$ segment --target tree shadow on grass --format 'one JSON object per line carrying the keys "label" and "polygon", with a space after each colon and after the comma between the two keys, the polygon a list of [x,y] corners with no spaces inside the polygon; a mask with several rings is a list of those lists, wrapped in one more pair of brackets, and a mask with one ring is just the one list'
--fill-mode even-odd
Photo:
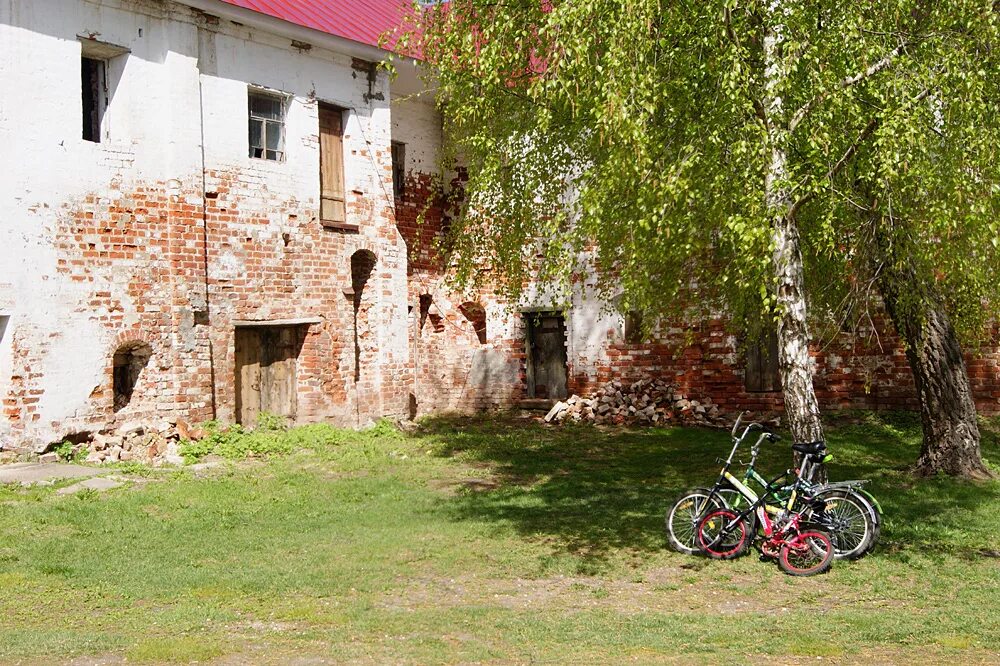
{"label": "tree shadow on grass", "polygon": [[[416,436],[433,440],[435,453],[485,467],[492,482],[486,490],[466,490],[449,499],[447,509],[459,520],[493,521],[510,525],[526,538],[543,540],[597,568],[613,554],[651,552],[665,548],[664,514],[675,498],[686,489],[713,484],[719,470],[718,458],[726,455],[731,444],[726,431],[690,428],[648,429],[604,429],[587,425],[549,426],[525,419],[498,416],[470,418],[439,418],[424,422]],[[883,551],[897,556],[909,550],[978,552],[997,539],[998,528],[973,519],[991,507],[1000,509],[1000,484],[973,484],[943,479],[921,481],[911,478],[905,469],[916,459],[920,440],[919,423],[906,415],[864,416],[859,422],[830,428],[830,446],[836,457],[830,469],[831,479],[872,478],[869,488],[880,500],[887,515]],[[788,439],[763,451],[759,467],[777,474],[791,463]],[[999,460],[996,436],[984,437],[984,452]]]}

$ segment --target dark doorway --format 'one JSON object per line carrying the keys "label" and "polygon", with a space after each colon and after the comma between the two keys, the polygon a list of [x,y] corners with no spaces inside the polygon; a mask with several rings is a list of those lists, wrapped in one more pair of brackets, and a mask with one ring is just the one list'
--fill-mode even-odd
{"label": "dark doorway", "polygon": [[293,326],[236,328],[235,337],[236,420],[239,424],[254,425],[260,412],[275,414],[294,420],[296,413],[296,370],[298,353],[301,346],[298,328]]}
{"label": "dark doorway", "polygon": [[543,399],[562,399],[567,397],[567,360],[565,319],[562,314],[547,312],[525,313],[527,358],[526,363],[527,397]]}

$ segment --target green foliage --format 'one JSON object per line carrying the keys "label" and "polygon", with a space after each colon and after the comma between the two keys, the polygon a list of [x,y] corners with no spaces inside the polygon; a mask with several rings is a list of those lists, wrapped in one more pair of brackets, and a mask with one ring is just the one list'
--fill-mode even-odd
{"label": "green foliage", "polygon": [[261,411],[257,416],[256,431],[281,431],[287,429],[287,419],[283,416],[265,411]]}
{"label": "green foliage", "polygon": [[124,461],[115,463],[114,465],[121,473],[135,476],[148,477],[153,474],[153,469],[147,464],[136,461]]}
{"label": "green foliage", "polygon": [[58,455],[61,460],[68,462],[72,461],[74,458],[74,445],[68,441],[64,441],[52,450]]}
{"label": "green foliage", "polygon": [[327,424],[311,424],[288,429],[285,418],[262,413],[254,430],[248,430],[237,424],[227,426],[216,421],[205,422],[201,427],[208,433],[202,440],[180,442],[180,453],[188,464],[196,462],[209,455],[216,455],[229,460],[239,460],[251,457],[267,457],[286,454],[305,449],[319,451],[353,441],[396,440],[401,439],[401,434],[389,420],[381,419],[371,427],[360,432],[337,428]]}
{"label": "green foliage", "polygon": [[392,421],[386,418],[381,418],[373,425],[363,431],[368,437],[383,439],[401,439],[401,434]]}
{"label": "green foliage", "polygon": [[[699,306],[728,305],[737,318],[771,312],[771,228],[773,216],[794,207],[799,217],[815,315],[862,318],[872,298],[870,278],[879,268],[877,229],[915,261],[922,282],[936,286],[965,332],[974,334],[994,311],[997,293],[1000,131],[995,105],[1000,96],[1000,19],[992,3],[958,0],[936,3],[910,0],[822,3],[787,0],[769,3],[722,0],[681,4],[662,0],[499,3],[488,0],[456,0],[423,12],[402,35],[401,48],[418,47],[431,66],[448,137],[447,163],[459,157],[468,170],[464,215],[452,225],[453,260],[461,285],[495,279],[514,302],[533,278],[568,289],[585,249],[600,269],[602,295],[621,309],[668,313],[693,299],[676,297],[695,280]],[[783,173],[772,173],[776,153],[783,157]]]}

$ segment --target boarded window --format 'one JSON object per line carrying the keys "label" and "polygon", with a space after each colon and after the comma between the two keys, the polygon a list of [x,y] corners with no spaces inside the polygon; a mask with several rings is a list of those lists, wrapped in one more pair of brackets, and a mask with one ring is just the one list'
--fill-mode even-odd
{"label": "boarded window", "polygon": [[321,185],[320,216],[321,222],[328,226],[340,226],[346,223],[345,189],[344,182],[343,120],[344,116],[343,109],[320,103],[319,110],[320,155],[320,177]]}
{"label": "boarded window", "polygon": [[114,408],[116,412],[130,403],[142,372],[148,363],[152,353],[149,344],[139,342],[126,344],[116,350],[113,359],[113,380]]}
{"label": "boarded window", "polygon": [[405,175],[406,171],[405,152],[405,144],[401,142],[393,141],[391,145],[392,170],[393,180],[393,190],[395,198],[403,198],[405,191]]}
{"label": "boarded window", "polygon": [[748,392],[771,392],[780,390],[780,375],[778,361],[778,347],[777,334],[774,328],[761,333],[760,338],[748,340],[746,352],[745,387]]}
{"label": "boarded window", "polygon": [[285,98],[274,94],[251,90],[248,93],[249,133],[249,157],[277,161],[283,161],[285,157]]}
{"label": "boarded window", "polygon": [[81,60],[82,106],[82,136],[84,140],[97,143],[101,142],[101,124],[106,103],[105,87],[106,81],[106,68],[105,61],[84,57]]}

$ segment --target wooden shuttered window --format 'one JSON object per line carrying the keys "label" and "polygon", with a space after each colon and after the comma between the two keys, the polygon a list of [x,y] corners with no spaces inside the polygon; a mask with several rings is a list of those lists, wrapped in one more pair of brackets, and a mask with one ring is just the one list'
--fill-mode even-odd
{"label": "wooden shuttered window", "polygon": [[749,392],[772,392],[781,390],[778,357],[778,343],[776,330],[772,329],[762,333],[758,339],[748,341],[746,352],[745,383],[745,389]]}
{"label": "wooden shuttered window", "polygon": [[342,227],[346,225],[346,213],[344,180],[343,121],[344,113],[342,109],[325,104],[319,105],[320,166],[321,195],[320,204],[320,220],[327,226]]}

